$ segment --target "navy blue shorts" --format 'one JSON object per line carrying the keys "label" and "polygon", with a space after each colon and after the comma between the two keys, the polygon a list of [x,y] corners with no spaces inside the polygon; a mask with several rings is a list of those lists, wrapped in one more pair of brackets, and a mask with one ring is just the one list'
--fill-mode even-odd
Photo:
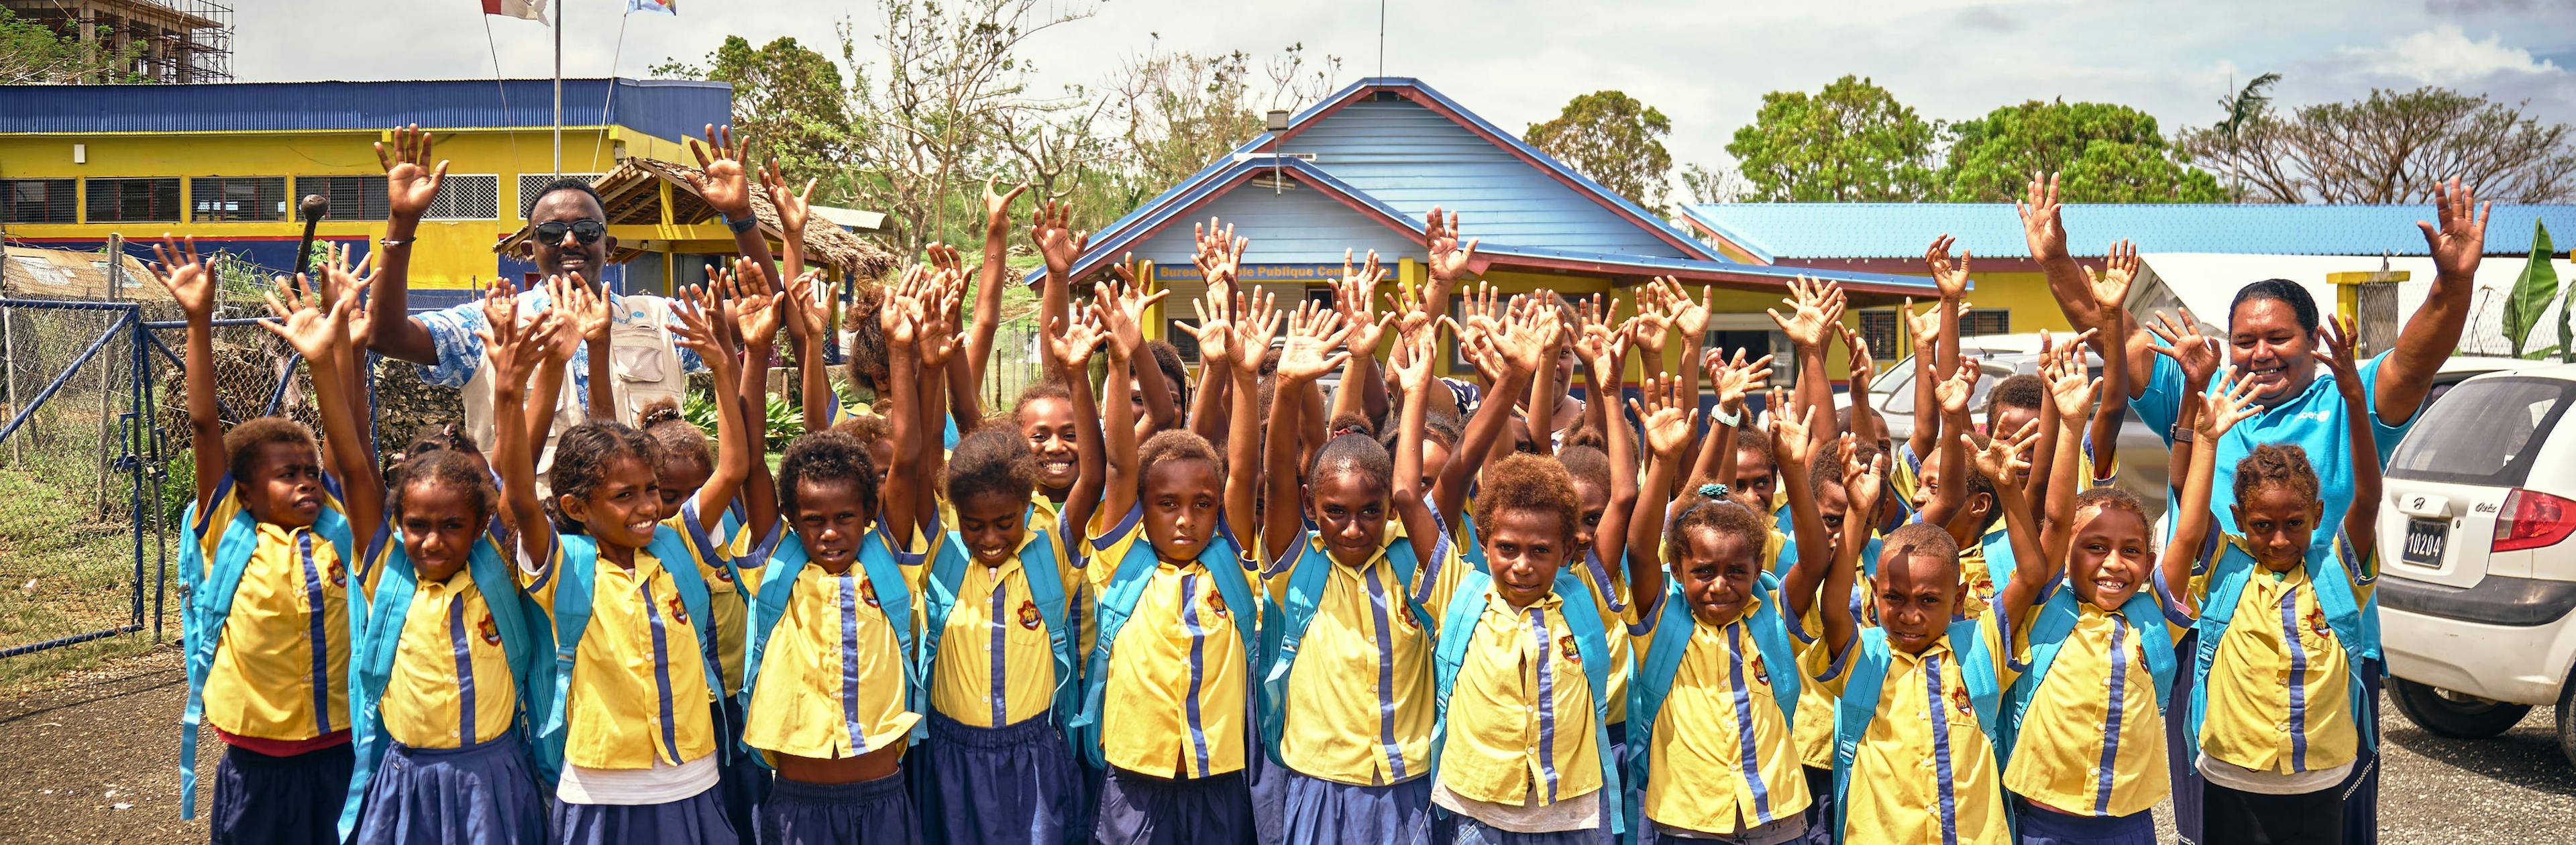
{"label": "navy blue shorts", "polygon": [[765,845],[790,845],[794,843],[833,843],[837,845],[916,845],[922,841],[921,828],[905,786],[906,777],[900,772],[880,778],[848,784],[813,784],[782,778],[773,780],[770,794],[760,813],[759,841]]}
{"label": "navy blue shorts", "polygon": [[547,841],[547,803],[519,735],[514,731],[481,743],[456,749],[415,749],[396,744],[388,750],[369,785],[354,839],[359,842],[417,845],[493,845],[497,843],[541,843]]}
{"label": "navy blue shorts", "polygon": [[1103,782],[1093,840],[1102,845],[1243,845],[1254,842],[1252,799],[1244,771],[1191,779],[1164,779],[1111,767]]}
{"label": "navy blue shorts", "polygon": [[2018,845],[2157,845],[2153,811],[2144,811],[2130,815],[2114,817],[2078,816],[2035,807],[2026,800],[2018,801],[2015,835]]}
{"label": "navy blue shorts", "polygon": [[354,764],[354,749],[346,743],[287,757],[276,757],[229,745],[217,766],[209,821],[211,842],[217,845],[300,845],[338,845],[338,820],[345,805]]}
{"label": "navy blue shorts", "polygon": [[924,840],[935,845],[980,845],[984,843],[1064,843],[1083,793],[1082,780],[1066,740],[1045,715],[1000,728],[975,728],[936,713],[928,715],[928,741],[913,753],[917,804]]}

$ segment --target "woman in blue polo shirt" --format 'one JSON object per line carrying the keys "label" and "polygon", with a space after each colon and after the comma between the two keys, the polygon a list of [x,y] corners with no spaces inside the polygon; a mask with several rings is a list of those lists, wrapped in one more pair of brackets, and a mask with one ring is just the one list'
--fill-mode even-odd
{"label": "woman in blue polo shirt", "polygon": [[[2133,313],[2094,307],[2088,276],[2068,252],[2055,177],[2030,181],[2021,213],[2031,257],[2042,266],[2066,316],[2078,328],[2099,328],[2099,338],[2122,337],[2131,372],[2145,374],[2133,389],[2132,405],[2142,422],[2172,442],[2172,428],[2185,393],[2186,370],[2216,369],[2221,358],[2259,385],[2253,401],[2263,410],[2233,429],[2215,445],[2218,470],[2213,489],[2232,489],[2235,465],[2257,444],[2295,444],[2306,450],[2316,468],[2324,510],[2319,525],[2339,524],[2354,500],[2352,469],[2363,456],[2353,454],[2345,407],[2331,374],[2320,369],[2316,356],[2320,310],[2304,286],[2273,278],[2242,287],[2230,304],[2224,339],[2203,337],[2186,310],[2179,327],[2158,314],[2159,326],[2152,332]],[[2428,396],[2431,378],[2456,346],[2469,318],[2488,214],[2469,188],[2456,179],[2435,186],[2436,223],[2418,222],[2437,272],[2423,303],[2407,321],[2393,347],[2359,364],[2376,449],[2367,457],[2383,468]],[[2366,845],[2376,841],[2376,759],[2357,766],[2346,786],[2346,842]],[[2177,825],[2186,838],[2199,839],[2199,782],[2186,755],[2175,754],[2173,760]],[[2373,706],[2362,716],[2375,722],[2380,670],[2375,600],[2363,608],[2365,679]],[[2232,509],[2212,503],[2218,530],[2237,532]],[[2176,701],[2188,701],[2189,685],[2177,684]],[[2317,543],[2332,543],[2332,532],[2318,532]]]}

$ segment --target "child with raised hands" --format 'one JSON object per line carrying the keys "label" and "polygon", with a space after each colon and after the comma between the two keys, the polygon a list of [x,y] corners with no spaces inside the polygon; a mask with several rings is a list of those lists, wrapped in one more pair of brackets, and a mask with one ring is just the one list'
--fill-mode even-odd
{"label": "child with raised hands", "polygon": [[[1623,776],[1640,803],[1630,820],[1639,842],[1664,838],[1770,844],[1798,840],[1809,827],[1804,812],[1812,800],[1792,730],[1801,688],[1796,647],[1780,599],[1780,581],[1764,570],[1771,529],[1766,518],[1734,500],[1692,492],[1667,532],[1664,498],[1689,447],[1693,398],[1678,381],[1667,379],[1648,387],[1638,407],[1651,457],[1644,488],[1657,496],[1636,503],[1625,562],[1636,597],[1627,631],[1640,657],[1631,684],[1628,726],[1634,732]],[[1800,450],[1806,449],[1806,427],[1784,414],[1774,418]],[[1826,554],[1818,553],[1818,563],[1792,572],[1792,578],[1819,579]],[[1792,481],[1793,508],[1806,502],[1802,482]]]}
{"label": "child with raised hands", "polygon": [[1089,360],[1108,337],[1096,314],[1078,323],[1054,317],[1047,330],[1049,378],[1072,420],[1063,433],[1078,448],[1080,464],[1060,511],[1037,495],[1045,477],[1039,456],[1017,430],[984,427],[962,437],[948,464],[944,487],[955,514],[923,581],[922,664],[929,693],[928,738],[916,763],[915,788],[926,843],[1060,843],[1088,837],[1084,773],[1078,769],[1066,733],[1080,704],[1084,564],[1058,520],[1087,521],[1103,486],[1102,435],[1087,373]]}
{"label": "child with raised hands", "polygon": [[[1607,732],[1610,674],[1609,623],[1572,567],[1583,552],[1575,542],[1582,510],[1570,477],[1555,459],[1514,453],[1485,468],[1476,505],[1477,536],[1491,573],[1461,571],[1445,599],[1424,602],[1434,621],[1433,804],[1453,815],[1458,842],[1608,842],[1625,829],[1619,765]],[[1397,456],[1395,504],[1419,556],[1438,561],[1449,538],[1439,512],[1452,494],[1438,489],[1427,502],[1417,490],[1425,396],[1408,386]],[[1505,365],[1503,384],[1517,390],[1542,365],[1555,315],[1523,310],[1470,342]],[[1479,408],[1477,426],[1490,438],[1502,420],[1486,418],[1510,404],[1496,400]],[[1467,468],[1455,459],[1439,484],[1463,483]],[[1420,582],[1436,586],[1446,575]]]}
{"label": "child with raised hands", "polygon": [[[543,613],[521,593],[497,536],[499,495],[487,465],[466,447],[421,449],[395,466],[389,484],[377,482],[371,452],[353,426],[365,414],[364,395],[345,383],[338,390],[347,414],[324,413],[331,447],[347,453],[337,463],[349,468],[351,512],[374,511],[381,499],[386,517],[374,523],[358,577],[366,598],[351,597],[363,628],[350,650],[349,712],[355,764],[337,826],[342,837],[367,842],[533,843],[545,841],[546,789],[555,773],[533,753],[534,731],[526,722],[553,690]],[[321,310],[307,298],[287,318],[291,344],[309,358],[342,355],[330,368],[348,367],[370,324],[357,304],[364,284],[337,259],[323,264],[324,296],[334,319],[312,319]],[[562,311],[538,318],[539,343],[561,332]]]}
{"label": "child with raised hands", "polygon": [[[181,748],[182,818],[195,818],[195,747],[201,717],[227,746],[217,767],[210,833],[214,842],[332,842],[352,769],[347,682],[349,649],[363,626],[363,598],[352,604],[348,564],[361,554],[352,534],[352,515],[310,429],[282,417],[260,417],[224,431],[215,386],[212,328],[214,278],[192,243],[165,238],[155,249],[154,277],[178,303],[187,323],[185,378],[198,488],[185,519],[193,541],[183,544],[179,574],[189,586],[182,622],[188,684]],[[345,402],[331,347],[355,302],[342,302],[331,313],[299,308],[288,326],[262,325],[322,354],[312,357],[313,381],[339,465],[371,464]]]}
{"label": "child with raised hands", "polygon": [[[2179,545],[2168,549],[2160,569],[2144,509],[2131,495],[2112,487],[2083,488],[2082,437],[2108,379],[2088,381],[2078,347],[2043,362],[2055,451],[2040,552],[2047,558],[2044,574],[2053,584],[2016,644],[2019,676],[2007,691],[2005,787],[2018,804],[2018,841],[2025,843],[2087,842],[2152,844],[2156,840],[2151,808],[2169,793],[2162,720],[2178,663],[2175,640],[2190,627],[2191,616],[2177,600],[2178,584],[2187,589],[2189,566]],[[2205,506],[2207,477],[2196,478]]]}
{"label": "child with raised hands", "polygon": [[[1848,843],[2009,842],[2009,811],[2001,787],[2001,698],[2018,670],[2009,647],[2046,581],[2039,540],[2026,522],[2007,523],[2025,567],[1999,590],[1994,609],[1975,619],[1955,616],[1961,593],[1957,540],[1937,524],[1911,523],[1889,534],[1870,592],[1879,626],[1857,629],[1852,609],[1836,599],[1853,579],[1866,532],[1845,530],[1816,605],[1822,609],[1822,652],[1810,654],[1810,675],[1837,695],[1833,833]],[[1977,473],[1991,479],[2005,507],[2021,506],[2023,454],[2037,435],[2028,430],[1990,438],[1973,456]],[[1844,444],[1845,485],[1855,499],[1866,500],[1880,491],[1884,457],[1862,464],[1857,443]],[[1957,447],[1965,453],[1969,435],[1960,433]]]}
{"label": "child with raised hands", "polygon": [[[1282,843],[1356,842],[1426,843],[1432,840],[1430,751],[1434,715],[1431,616],[1417,592],[1464,567],[1424,566],[1421,552],[1394,517],[1394,460],[1361,413],[1346,413],[1335,419],[1300,480],[1292,462],[1304,428],[1315,427],[1296,402],[1273,402],[1268,433],[1268,508],[1264,514],[1264,578],[1278,611],[1279,632],[1262,685],[1264,747],[1275,764]],[[1291,321],[1277,371],[1278,390],[1300,390],[1336,365],[1353,327],[1343,314],[1308,312]],[[1430,346],[1437,328],[1424,324],[1398,351],[1398,365],[1409,395],[1429,387]]]}
{"label": "child with raised hands", "polygon": [[[1632,602],[1625,567],[1612,567],[1625,557],[1629,523],[1639,497],[1635,435],[1623,418],[1614,426],[1603,415],[1617,411],[1616,402],[1598,401],[1592,422],[1557,445],[1556,454],[1572,479],[1583,509],[1575,540],[1582,556],[1573,571],[1584,581],[1603,619],[1623,618]],[[1559,330],[1565,347],[1584,367],[1589,395],[1597,398],[1614,395],[1627,350],[1626,333],[1608,323],[1597,295],[1576,311],[1580,322],[1566,324]],[[1626,731],[1633,654],[1627,637],[1612,636],[1607,639],[1612,662],[1608,726],[1614,756],[1625,757],[1629,742]],[[1696,393],[1696,381],[1665,377],[1675,391]],[[1701,308],[1676,292],[1670,295],[1692,309]]]}
{"label": "child with raised hands", "polygon": [[[521,585],[550,618],[556,649],[555,686],[538,729],[544,750],[564,762],[548,827],[557,842],[658,841],[733,842],[738,838],[715,791],[727,734],[712,704],[723,687],[711,628],[705,538],[758,457],[738,403],[717,402],[720,445],[715,471],[697,493],[695,517],[665,513],[659,489],[662,444],[634,428],[610,420],[592,420],[561,435],[549,476],[558,522],[537,499],[532,437],[523,418],[527,378],[549,357],[544,339],[516,321],[501,320],[482,329],[495,372],[496,457],[504,499],[516,523]],[[737,362],[709,316],[716,294],[696,290],[675,309],[677,340],[707,363],[721,386],[737,378]]]}
{"label": "child with raised hands", "polygon": [[[2189,714],[2199,774],[2204,778],[2205,842],[2341,842],[2349,786],[2376,760],[2376,723],[2365,683],[2366,661],[2379,647],[2366,613],[2378,573],[2374,528],[2379,503],[2377,462],[2362,460],[2349,469],[2356,495],[2340,526],[2322,526],[2318,471],[2299,445],[2258,445],[2234,467],[2232,515],[2245,534],[2219,534],[2214,557],[2185,598],[2199,612]],[[2181,414],[2194,428],[2189,444],[2195,481],[2215,474],[2215,446],[2238,420],[2262,380],[2230,378],[2218,393],[2183,403]],[[2352,454],[2373,455],[2374,435],[2347,321],[2327,323],[2319,349],[2345,399]],[[2189,507],[2195,494],[2187,490],[2172,546],[2205,549],[2210,509]],[[2338,532],[2331,543],[2313,542],[2320,527]]]}
{"label": "child with raised hands", "polygon": [[[1251,687],[1259,606],[1249,565],[1236,538],[1252,531],[1259,438],[1252,386],[1259,355],[1234,361],[1233,417],[1225,454],[1187,430],[1160,431],[1138,446],[1134,406],[1124,401],[1102,402],[1107,458],[1102,505],[1088,525],[1089,576],[1096,601],[1097,635],[1084,673],[1085,695],[1077,726],[1077,749],[1095,766],[1106,768],[1094,838],[1104,842],[1246,842],[1253,838],[1252,801],[1246,770],[1253,749]],[[1139,311],[1169,293],[1122,295],[1105,286],[1096,293],[1110,330],[1108,384],[1117,385],[1130,367],[1140,366],[1141,335],[1122,315],[1129,312],[1114,300],[1132,297]],[[1235,343],[1246,350],[1266,348],[1278,318],[1258,308],[1244,314]]]}

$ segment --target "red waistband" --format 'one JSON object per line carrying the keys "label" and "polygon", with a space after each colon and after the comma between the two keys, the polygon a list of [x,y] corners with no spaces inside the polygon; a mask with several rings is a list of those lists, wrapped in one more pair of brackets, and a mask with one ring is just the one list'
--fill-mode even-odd
{"label": "red waistband", "polygon": [[303,740],[284,740],[238,736],[209,725],[216,735],[228,745],[272,757],[289,757],[346,744],[351,741],[351,732],[344,729]]}

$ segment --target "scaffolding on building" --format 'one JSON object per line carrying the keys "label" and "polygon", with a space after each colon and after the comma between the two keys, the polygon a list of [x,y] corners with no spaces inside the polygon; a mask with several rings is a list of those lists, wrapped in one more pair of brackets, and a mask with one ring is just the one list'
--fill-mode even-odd
{"label": "scaffolding on building", "polygon": [[43,23],[83,44],[99,47],[101,56],[132,57],[117,68],[103,68],[81,82],[116,82],[133,80],[172,84],[229,82],[234,78],[230,67],[233,11],[230,6],[213,0],[0,0],[0,6],[27,20]]}

